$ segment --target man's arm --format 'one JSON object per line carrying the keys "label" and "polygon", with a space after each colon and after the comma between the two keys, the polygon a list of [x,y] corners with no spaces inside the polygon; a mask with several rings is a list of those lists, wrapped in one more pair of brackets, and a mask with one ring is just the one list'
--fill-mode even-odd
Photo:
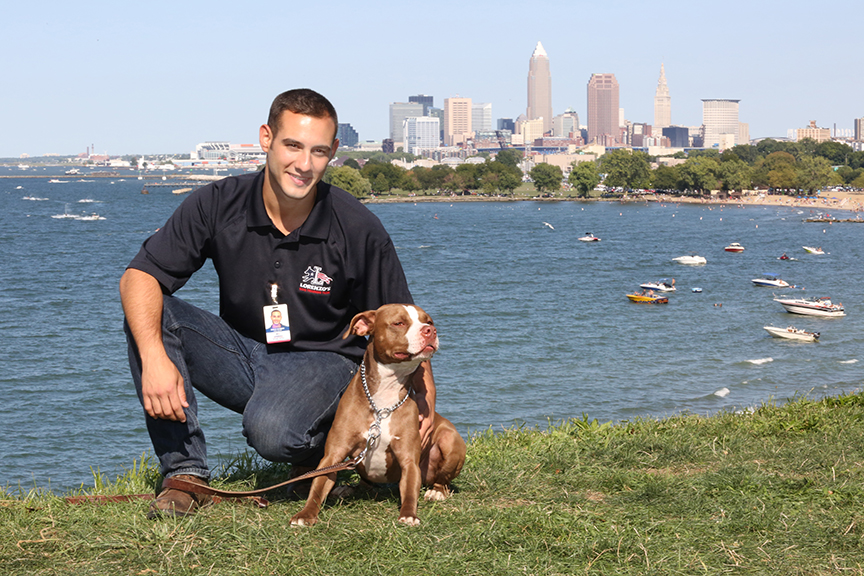
{"label": "man's arm", "polygon": [[413,382],[414,398],[417,404],[420,415],[420,424],[421,446],[424,451],[431,445],[433,427],[435,415],[436,393],[436,389],[431,367],[431,361],[425,360],[418,368],[414,375]]}
{"label": "man's arm", "polygon": [[139,353],[142,367],[142,391],[143,405],[147,414],[154,418],[186,422],[186,417],[183,408],[189,406],[186,398],[183,378],[166,353],[162,339],[161,321],[163,301],[163,294],[159,282],[151,275],[137,269],[131,268],[126,270],[120,281],[120,296],[125,316]]}

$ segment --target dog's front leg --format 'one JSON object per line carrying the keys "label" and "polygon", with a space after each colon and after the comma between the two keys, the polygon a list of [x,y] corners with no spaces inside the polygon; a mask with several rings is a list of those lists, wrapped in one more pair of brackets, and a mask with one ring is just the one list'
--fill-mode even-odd
{"label": "dog's front leg", "polygon": [[399,522],[411,526],[416,526],[421,522],[417,516],[418,502],[421,486],[421,476],[418,462],[418,458],[410,458],[400,462],[401,470],[401,476],[399,484],[401,502]]}
{"label": "dog's front leg", "polygon": [[318,520],[318,515],[326,499],[336,482],[337,473],[334,472],[329,474],[316,477],[312,483],[308,499],[303,509],[292,517],[291,521],[291,525],[308,526],[314,525]]}

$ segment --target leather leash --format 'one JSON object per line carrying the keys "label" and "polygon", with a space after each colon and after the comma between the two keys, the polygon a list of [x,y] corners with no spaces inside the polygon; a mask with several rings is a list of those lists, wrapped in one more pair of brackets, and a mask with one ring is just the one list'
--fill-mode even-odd
{"label": "leather leash", "polygon": [[[362,460],[366,451],[353,459],[334,465],[314,470],[274,485],[259,489],[247,491],[230,491],[218,489],[173,477],[165,478],[162,483],[162,489],[171,488],[193,493],[214,496],[214,503],[227,498],[247,498],[253,500],[259,507],[264,508],[269,504],[267,500],[258,496],[293,483],[323,475],[346,470],[354,470]],[[151,500],[156,497],[152,494],[136,494],[132,495],[101,495],[66,497],[65,501],[70,504],[78,504],[86,502],[119,502],[137,499]]]}

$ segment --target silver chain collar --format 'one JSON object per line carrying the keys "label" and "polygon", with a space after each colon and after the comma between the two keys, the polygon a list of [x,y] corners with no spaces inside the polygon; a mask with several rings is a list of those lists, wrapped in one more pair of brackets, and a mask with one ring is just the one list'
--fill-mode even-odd
{"label": "silver chain collar", "polygon": [[381,422],[387,418],[405,402],[411,393],[410,387],[403,398],[393,405],[387,408],[379,409],[375,403],[369,391],[366,375],[365,362],[361,361],[360,368],[362,382],[364,391],[372,409],[375,414],[375,420],[370,426],[366,445],[356,460],[358,463],[363,461],[368,451],[375,446],[381,434]]}

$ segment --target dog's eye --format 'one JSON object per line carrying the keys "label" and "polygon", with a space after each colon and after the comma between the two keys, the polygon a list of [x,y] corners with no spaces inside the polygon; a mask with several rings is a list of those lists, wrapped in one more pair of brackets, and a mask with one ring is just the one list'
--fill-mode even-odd
{"label": "dog's eye", "polygon": [[404,326],[405,324],[404,322],[400,321],[396,321],[391,325],[396,326]]}

